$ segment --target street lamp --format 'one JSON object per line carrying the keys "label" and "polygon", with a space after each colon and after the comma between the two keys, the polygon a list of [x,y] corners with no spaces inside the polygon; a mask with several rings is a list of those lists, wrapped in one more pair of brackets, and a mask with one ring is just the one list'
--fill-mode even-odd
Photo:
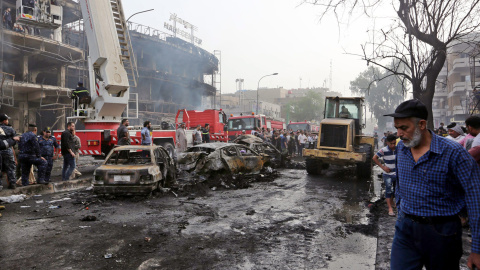
{"label": "street lamp", "polygon": [[126,21],[128,23],[129,20],[134,16],[138,14],[144,13],[147,12],[155,10],[153,9],[149,9],[147,10],[142,11],[138,12],[137,12],[131,15]]}
{"label": "street lamp", "polygon": [[266,77],[271,76],[278,75],[278,73],[272,73],[274,74],[269,74],[264,76],[259,79],[257,87],[257,95],[256,114],[258,114],[259,106],[259,85],[261,80]]}

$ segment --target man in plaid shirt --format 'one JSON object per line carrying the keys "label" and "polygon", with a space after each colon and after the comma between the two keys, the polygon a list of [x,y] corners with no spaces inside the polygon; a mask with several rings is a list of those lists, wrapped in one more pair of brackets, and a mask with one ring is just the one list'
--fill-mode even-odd
{"label": "man in plaid shirt", "polygon": [[466,206],[472,231],[472,249],[468,261],[468,267],[480,267],[480,168],[464,148],[457,143],[436,135],[427,128],[428,112],[424,104],[417,100],[408,100],[399,105],[393,114],[385,115],[394,117],[394,121],[397,134],[402,140],[397,146],[397,173],[396,196],[399,213],[395,228],[395,234],[392,246],[391,257],[391,270],[420,269],[424,266],[428,269],[459,269],[459,263],[462,253],[462,229],[458,214]]}

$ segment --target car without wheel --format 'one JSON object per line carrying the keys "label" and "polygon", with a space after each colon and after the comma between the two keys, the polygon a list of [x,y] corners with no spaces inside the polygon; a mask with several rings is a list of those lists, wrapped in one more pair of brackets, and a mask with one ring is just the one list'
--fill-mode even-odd
{"label": "car without wheel", "polygon": [[95,193],[103,194],[122,195],[134,195],[149,194],[154,190],[161,187],[168,187],[175,183],[176,179],[176,172],[174,160],[169,155],[167,151],[161,146],[147,146],[134,145],[130,146],[120,146],[111,150],[104,163],[94,171],[93,189]]}

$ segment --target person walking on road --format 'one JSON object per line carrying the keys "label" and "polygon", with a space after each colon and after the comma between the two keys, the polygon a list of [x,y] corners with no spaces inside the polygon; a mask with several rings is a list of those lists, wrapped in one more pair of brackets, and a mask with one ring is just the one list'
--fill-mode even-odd
{"label": "person walking on road", "polygon": [[62,180],[65,181],[69,180],[70,177],[76,166],[75,161],[75,157],[74,148],[75,148],[73,131],[75,131],[75,123],[69,122],[67,125],[67,129],[62,133],[61,138],[61,152],[64,160],[63,164],[62,175]]}
{"label": "person walking on road", "polygon": [[459,214],[466,205],[470,222],[472,238],[472,248],[467,264],[470,269],[474,266],[480,268],[480,168],[472,157],[460,144],[434,134],[427,127],[428,112],[426,106],[418,100],[409,100],[402,103],[395,109],[395,113],[384,115],[394,117],[394,123],[398,135],[401,139],[397,146],[397,167],[396,202],[398,209],[398,216],[395,227],[395,232],[391,252],[391,270],[420,269],[424,266],[428,269],[444,270],[459,269],[459,264],[462,253],[462,229]]}
{"label": "person walking on road", "polygon": [[45,129],[42,136],[38,136],[38,141],[40,148],[40,153],[42,157],[46,160],[47,164],[45,171],[45,182],[48,183],[50,182],[51,172],[53,167],[53,163],[58,157],[60,148],[55,137],[51,136],[51,130]]}
{"label": "person walking on road", "polygon": [[24,133],[21,138],[19,143],[20,157],[20,161],[22,164],[22,176],[21,178],[23,186],[29,186],[29,177],[32,165],[36,165],[38,169],[38,177],[37,184],[48,184],[45,181],[45,173],[47,166],[47,162],[45,158],[41,156],[40,146],[38,142],[37,131],[37,127],[33,124],[29,124],[28,132]]}
{"label": "person walking on road", "polygon": [[196,129],[192,135],[193,137],[193,141],[194,145],[197,145],[202,143],[202,136],[201,125],[198,125]]}
{"label": "person walking on road", "polygon": [[72,173],[69,178],[71,180],[81,176],[82,174],[78,169],[79,159],[81,144],[81,140],[76,134],[76,130],[74,130],[72,131],[73,139],[73,143],[74,147],[72,149],[75,155],[75,167]]}
{"label": "person walking on road", "polygon": [[[394,187],[396,180],[396,170],[395,166],[396,160],[396,136],[392,135],[388,135],[386,139],[387,143],[386,147],[381,148],[373,158],[373,161],[384,171],[382,175],[385,185],[385,196],[388,208],[388,214],[391,216],[395,216],[393,209],[393,201]],[[383,158],[385,165],[382,165],[378,159]]]}
{"label": "person walking on road", "polygon": [[187,139],[185,129],[185,123],[182,122],[176,131],[176,142],[177,148],[179,152],[184,152],[187,148]]}

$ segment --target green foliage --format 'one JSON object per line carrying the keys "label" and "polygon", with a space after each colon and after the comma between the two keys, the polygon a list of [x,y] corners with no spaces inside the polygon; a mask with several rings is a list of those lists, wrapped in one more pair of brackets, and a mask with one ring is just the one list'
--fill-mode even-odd
{"label": "green foliage", "polygon": [[395,108],[404,100],[404,93],[402,85],[397,76],[393,75],[386,70],[371,66],[366,70],[359,74],[355,80],[350,82],[350,90],[355,94],[365,97],[365,102],[377,123],[379,130],[382,131],[386,129],[386,122],[392,120],[391,117],[386,117],[382,115],[394,112]]}
{"label": "green foliage", "polygon": [[305,97],[298,98],[292,101],[287,104],[287,113],[289,120],[294,122],[305,121],[319,121],[323,118],[324,102],[324,96],[320,93],[312,91],[308,91]]}

